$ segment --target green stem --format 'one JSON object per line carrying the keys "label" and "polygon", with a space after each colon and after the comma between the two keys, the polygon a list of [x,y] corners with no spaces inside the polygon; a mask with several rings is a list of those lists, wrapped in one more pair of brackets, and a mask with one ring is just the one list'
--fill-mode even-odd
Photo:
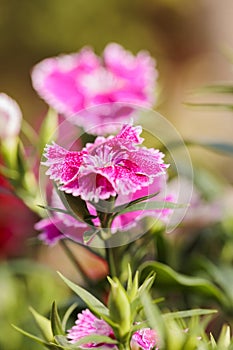
{"label": "green stem", "polygon": [[107,241],[105,241],[106,260],[107,260],[109,268],[110,277],[118,276],[117,275],[115,263],[114,256],[114,248],[108,247]]}

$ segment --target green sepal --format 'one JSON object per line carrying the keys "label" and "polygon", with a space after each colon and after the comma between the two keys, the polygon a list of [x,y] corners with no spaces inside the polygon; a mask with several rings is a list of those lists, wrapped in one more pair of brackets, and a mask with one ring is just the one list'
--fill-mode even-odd
{"label": "green sepal", "polygon": [[61,319],[60,319],[57,308],[56,304],[55,300],[52,305],[50,320],[51,318],[51,326],[53,334],[53,336],[58,335],[64,335],[65,333],[62,327]]}
{"label": "green sepal", "polygon": [[131,326],[131,309],[129,299],[125,290],[118,279],[115,276],[112,280],[109,276],[108,280],[111,286],[109,301],[108,305],[109,307],[110,318],[116,323],[117,323],[119,327],[116,331],[117,335],[118,335],[119,339],[124,339],[129,334]]}

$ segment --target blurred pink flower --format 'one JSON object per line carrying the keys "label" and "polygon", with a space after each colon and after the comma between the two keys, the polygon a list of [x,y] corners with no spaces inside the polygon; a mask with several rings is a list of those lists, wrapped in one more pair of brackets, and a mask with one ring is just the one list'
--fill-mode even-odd
{"label": "blurred pink flower", "polygon": [[[112,122],[126,121],[131,109],[126,105],[130,103],[150,108],[155,102],[154,91],[157,74],[155,67],[155,62],[147,52],[141,51],[135,56],[116,43],[112,43],[107,45],[103,53],[103,59],[97,57],[91,48],[84,48],[79,53],[67,55],[62,55],[58,57],[48,58],[37,64],[32,71],[32,80],[34,88],[44,100],[56,110],[67,117],[74,116],[71,121],[75,124],[81,126],[86,130],[95,127],[90,133],[100,134],[104,132],[112,132],[115,128]],[[109,108],[104,108],[87,115],[85,112],[75,116],[74,115],[86,108],[105,104],[110,104],[111,113],[109,113]],[[114,106],[113,102],[120,102],[127,106]],[[98,126],[104,123],[108,124],[101,127]]]}
{"label": "blurred pink flower", "polygon": [[[85,309],[79,314],[74,326],[68,331],[68,338],[70,342],[74,344],[82,338],[89,335],[103,335],[115,339],[114,333],[111,327],[102,319],[98,319],[95,315],[91,313],[89,309]],[[131,343],[138,345],[141,349],[146,350],[150,350],[155,347],[158,341],[158,337],[156,332],[149,328],[142,328],[133,334]],[[94,348],[102,346],[117,349],[117,347],[111,344],[95,343],[87,343],[89,344],[84,344],[80,347],[87,348]]]}
{"label": "blurred pink flower", "polygon": [[22,114],[19,106],[16,101],[4,93],[0,93],[0,139],[12,138],[18,135],[20,130],[22,118]]}
{"label": "blurred pink flower", "polygon": [[[81,242],[83,241],[83,235],[86,230],[88,230],[88,226],[83,222],[71,216],[71,215],[55,211],[53,211],[53,215],[47,218],[45,218],[36,223],[34,227],[36,230],[41,231],[38,237],[43,242],[48,245],[55,245],[60,239],[69,238]],[[52,193],[51,204],[52,207],[64,210],[66,209],[58,195],[55,188]]]}
{"label": "blurred pink flower", "polygon": [[47,159],[43,164],[49,167],[46,173],[53,180],[57,181],[60,185],[60,190],[70,193],[74,196],[80,196],[84,200],[96,202],[108,199],[112,196],[132,194],[139,190],[152,184],[155,178],[166,173],[167,166],[163,161],[164,154],[156,150],[137,146],[144,140],[139,137],[142,130],[140,126],[134,127],[130,125],[124,125],[118,136],[111,136],[107,138],[99,137],[96,139],[94,144],[87,144],[85,148],[80,152],[70,152],[55,144],[47,146],[45,156]]}
{"label": "blurred pink flower", "polygon": [[[156,331],[152,329],[148,328],[142,328],[134,333],[131,340],[132,344],[135,343],[142,349],[145,350],[153,350],[158,343],[158,336]],[[159,348],[157,347],[155,348],[157,349]]]}

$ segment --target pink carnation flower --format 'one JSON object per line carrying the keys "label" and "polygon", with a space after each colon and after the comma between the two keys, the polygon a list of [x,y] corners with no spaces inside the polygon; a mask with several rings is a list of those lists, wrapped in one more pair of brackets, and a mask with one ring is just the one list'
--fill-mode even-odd
{"label": "pink carnation flower", "polygon": [[[115,336],[113,330],[104,320],[98,319],[95,315],[91,313],[89,309],[87,309],[79,313],[74,326],[69,330],[67,338],[69,339],[70,343],[74,344],[82,338],[89,335],[103,335],[115,339]],[[142,328],[134,333],[132,337],[132,344],[138,345],[141,349],[145,350],[149,350],[153,349],[156,345],[158,340],[157,333],[149,328]],[[79,347],[88,348],[94,348],[102,346],[117,349],[117,347],[111,344],[95,343],[84,344]]]}
{"label": "pink carnation flower", "polygon": [[[45,101],[56,110],[67,117],[74,116],[71,121],[76,125],[82,126],[86,130],[94,127],[91,132],[97,134],[101,134],[105,132],[111,133],[115,128],[112,122],[126,121],[132,108],[126,107],[128,103],[140,105],[141,106],[150,107],[155,103],[154,91],[157,74],[155,67],[155,62],[147,52],[141,51],[135,56],[117,44],[111,42],[104,50],[102,59],[96,56],[91,48],[84,48],[79,53],[61,56],[52,58],[48,58],[37,64],[32,71],[32,80],[34,88]],[[85,113],[84,109],[98,105],[108,104],[111,104],[97,110],[99,112]],[[112,102],[120,102],[126,104],[122,106],[117,106]]]}
{"label": "pink carnation flower", "polygon": [[[114,333],[112,329],[104,320],[98,319],[95,315],[91,313],[89,309],[85,309],[81,314],[80,312],[74,326],[69,330],[68,331],[68,336],[67,336],[71,343],[74,343],[86,336],[94,334],[97,335],[102,335],[107,336],[113,338],[115,338]],[[97,347],[104,344],[89,343],[87,344],[83,344],[82,348],[83,347],[89,347],[87,348]]]}
{"label": "pink carnation flower", "polygon": [[50,168],[46,173],[53,180],[58,181],[60,190],[70,193],[74,196],[80,196],[83,200],[96,202],[108,199],[112,196],[123,196],[132,194],[139,190],[152,184],[156,177],[160,176],[166,173],[167,166],[163,161],[164,154],[154,149],[149,149],[137,146],[142,143],[143,139],[139,136],[142,130],[140,126],[135,127],[128,125],[124,125],[117,136],[111,136],[107,138],[102,137],[98,137],[94,144],[88,144],[81,152],[69,151],[55,144],[47,146],[44,156],[48,159],[43,163]]}
{"label": "pink carnation flower", "polygon": [[0,139],[4,139],[14,137],[18,135],[20,130],[22,118],[22,114],[19,106],[16,101],[11,98],[7,95],[3,93],[0,93]]}

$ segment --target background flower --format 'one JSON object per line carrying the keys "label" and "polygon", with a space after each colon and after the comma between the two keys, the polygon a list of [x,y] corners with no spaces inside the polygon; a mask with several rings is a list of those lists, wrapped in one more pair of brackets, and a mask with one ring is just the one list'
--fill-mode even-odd
{"label": "background flower", "polygon": [[[32,72],[32,80],[34,88],[44,100],[56,110],[67,117],[74,116],[69,119],[72,123],[83,127],[89,132],[98,134],[113,131],[115,127],[111,122],[126,121],[134,107],[126,105],[129,103],[147,107],[151,107],[155,102],[154,92],[157,75],[155,68],[155,62],[147,52],[141,51],[135,56],[116,43],[112,43],[107,45],[103,53],[102,59],[96,56],[91,48],[84,48],[79,53],[50,58],[44,60],[35,66]],[[92,109],[90,113],[83,110],[91,106],[109,104],[97,109]],[[115,106],[112,102],[120,102],[121,104]]]}
{"label": "background flower", "polygon": [[0,139],[12,138],[13,137],[17,136],[20,130],[21,125],[22,115],[20,108],[16,101],[4,93],[0,93]]}

